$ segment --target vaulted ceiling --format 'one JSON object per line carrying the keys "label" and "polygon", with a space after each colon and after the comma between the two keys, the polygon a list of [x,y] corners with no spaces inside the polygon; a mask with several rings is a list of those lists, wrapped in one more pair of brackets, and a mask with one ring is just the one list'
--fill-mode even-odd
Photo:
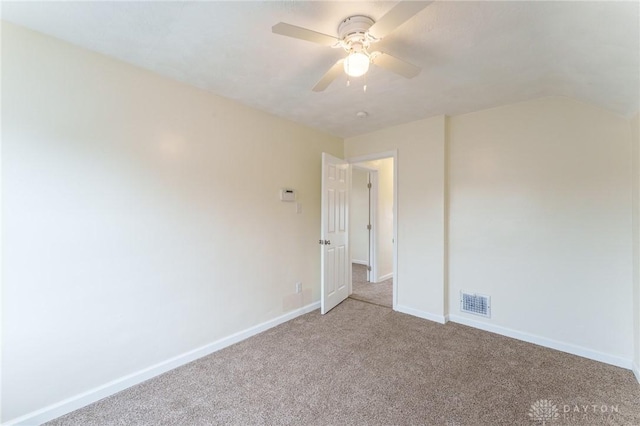
{"label": "vaulted ceiling", "polygon": [[[569,96],[627,116],[638,111],[640,88],[640,2],[570,2],[484,1],[474,2],[442,1],[432,3],[379,43],[385,51],[424,68],[416,78],[407,79],[375,67],[367,75],[367,92],[362,90],[362,79],[354,79],[348,88],[343,74],[322,93],[311,92],[311,88],[345,51],[271,33],[271,27],[280,21],[336,36],[339,22],[350,15],[363,14],[379,20],[396,2],[271,1],[267,2],[6,2],[2,2],[2,19],[41,32],[238,101],[245,104],[343,137],[347,137],[439,114],[454,115],[545,96]],[[359,110],[370,113],[366,119],[356,117]]]}

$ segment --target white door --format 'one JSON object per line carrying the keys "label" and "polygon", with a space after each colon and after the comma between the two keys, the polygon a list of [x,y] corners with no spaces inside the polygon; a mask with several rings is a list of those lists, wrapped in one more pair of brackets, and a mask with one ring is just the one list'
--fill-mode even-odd
{"label": "white door", "polygon": [[347,162],[323,152],[322,159],[321,241],[321,314],[326,313],[348,297],[349,268],[350,264],[348,246],[348,208],[349,166]]}

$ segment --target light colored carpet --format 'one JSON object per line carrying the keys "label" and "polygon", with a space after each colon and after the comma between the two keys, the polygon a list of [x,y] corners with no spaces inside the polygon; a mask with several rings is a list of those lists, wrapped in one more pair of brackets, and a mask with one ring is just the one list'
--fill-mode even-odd
{"label": "light colored carpet", "polygon": [[[546,425],[640,425],[640,387],[630,371],[453,323],[443,325],[395,312],[391,309],[348,299],[324,316],[315,311],[53,421],[49,425],[271,425],[284,424],[307,425],[536,425],[529,416],[531,405],[539,400],[549,400],[556,408],[559,418]],[[616,407],[616,412],[600,413],[601,406]],[[577,413],[571,410],[587,406],[586,413]],[[572,409],[565,414],[565,405]]]}
{"label": "light colored carpet", "polygon": [[391,279],[386,280],[379,283],[371,283],[366,281],[366,265],[352,264],[352,294],[349,296],[353,299],[388,307],[392,307],[392,286],[393,280]]}

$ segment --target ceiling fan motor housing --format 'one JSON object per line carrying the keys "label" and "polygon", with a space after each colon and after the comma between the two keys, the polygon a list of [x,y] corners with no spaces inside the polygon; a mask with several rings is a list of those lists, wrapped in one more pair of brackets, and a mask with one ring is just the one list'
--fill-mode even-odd
{"label": "ceiling fan motor housing", "polygon": [[370,43],[376,40],[368,34],[369,28],[376,22],[372,19],[363,15],[356,15],[344,19],[340,24],[338,28],[338,34],[342,41],[342,45],[347,51],[351,50],[352,44],[359,44],[365,49],[369,47]]}

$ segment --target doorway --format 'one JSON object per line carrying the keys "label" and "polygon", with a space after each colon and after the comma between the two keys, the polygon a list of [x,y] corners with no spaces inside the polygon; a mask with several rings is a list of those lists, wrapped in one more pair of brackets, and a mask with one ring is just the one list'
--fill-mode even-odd
{"label": "doorway", "polygon": [[382,156],[377,158],[351,159],[350,218],[349,234],[351,258],[351,279],[350,298],[392,308],[396,299],[395,294],[396,285],[394,281],[395,273],[395,198],[395,165],[394,156]]}
{"label": "doorway", "polygon": [[372,224],[376,223],[376,202],[375,197],[377,193],[377,170],[360,164],[353,164],[352,168],[350,212],[350,235],[351,263],[362,266],[363,276],[358,278],[367,282],[376,281],[377,272],[373,269],[378,265],[375,259],[375,236]]}

